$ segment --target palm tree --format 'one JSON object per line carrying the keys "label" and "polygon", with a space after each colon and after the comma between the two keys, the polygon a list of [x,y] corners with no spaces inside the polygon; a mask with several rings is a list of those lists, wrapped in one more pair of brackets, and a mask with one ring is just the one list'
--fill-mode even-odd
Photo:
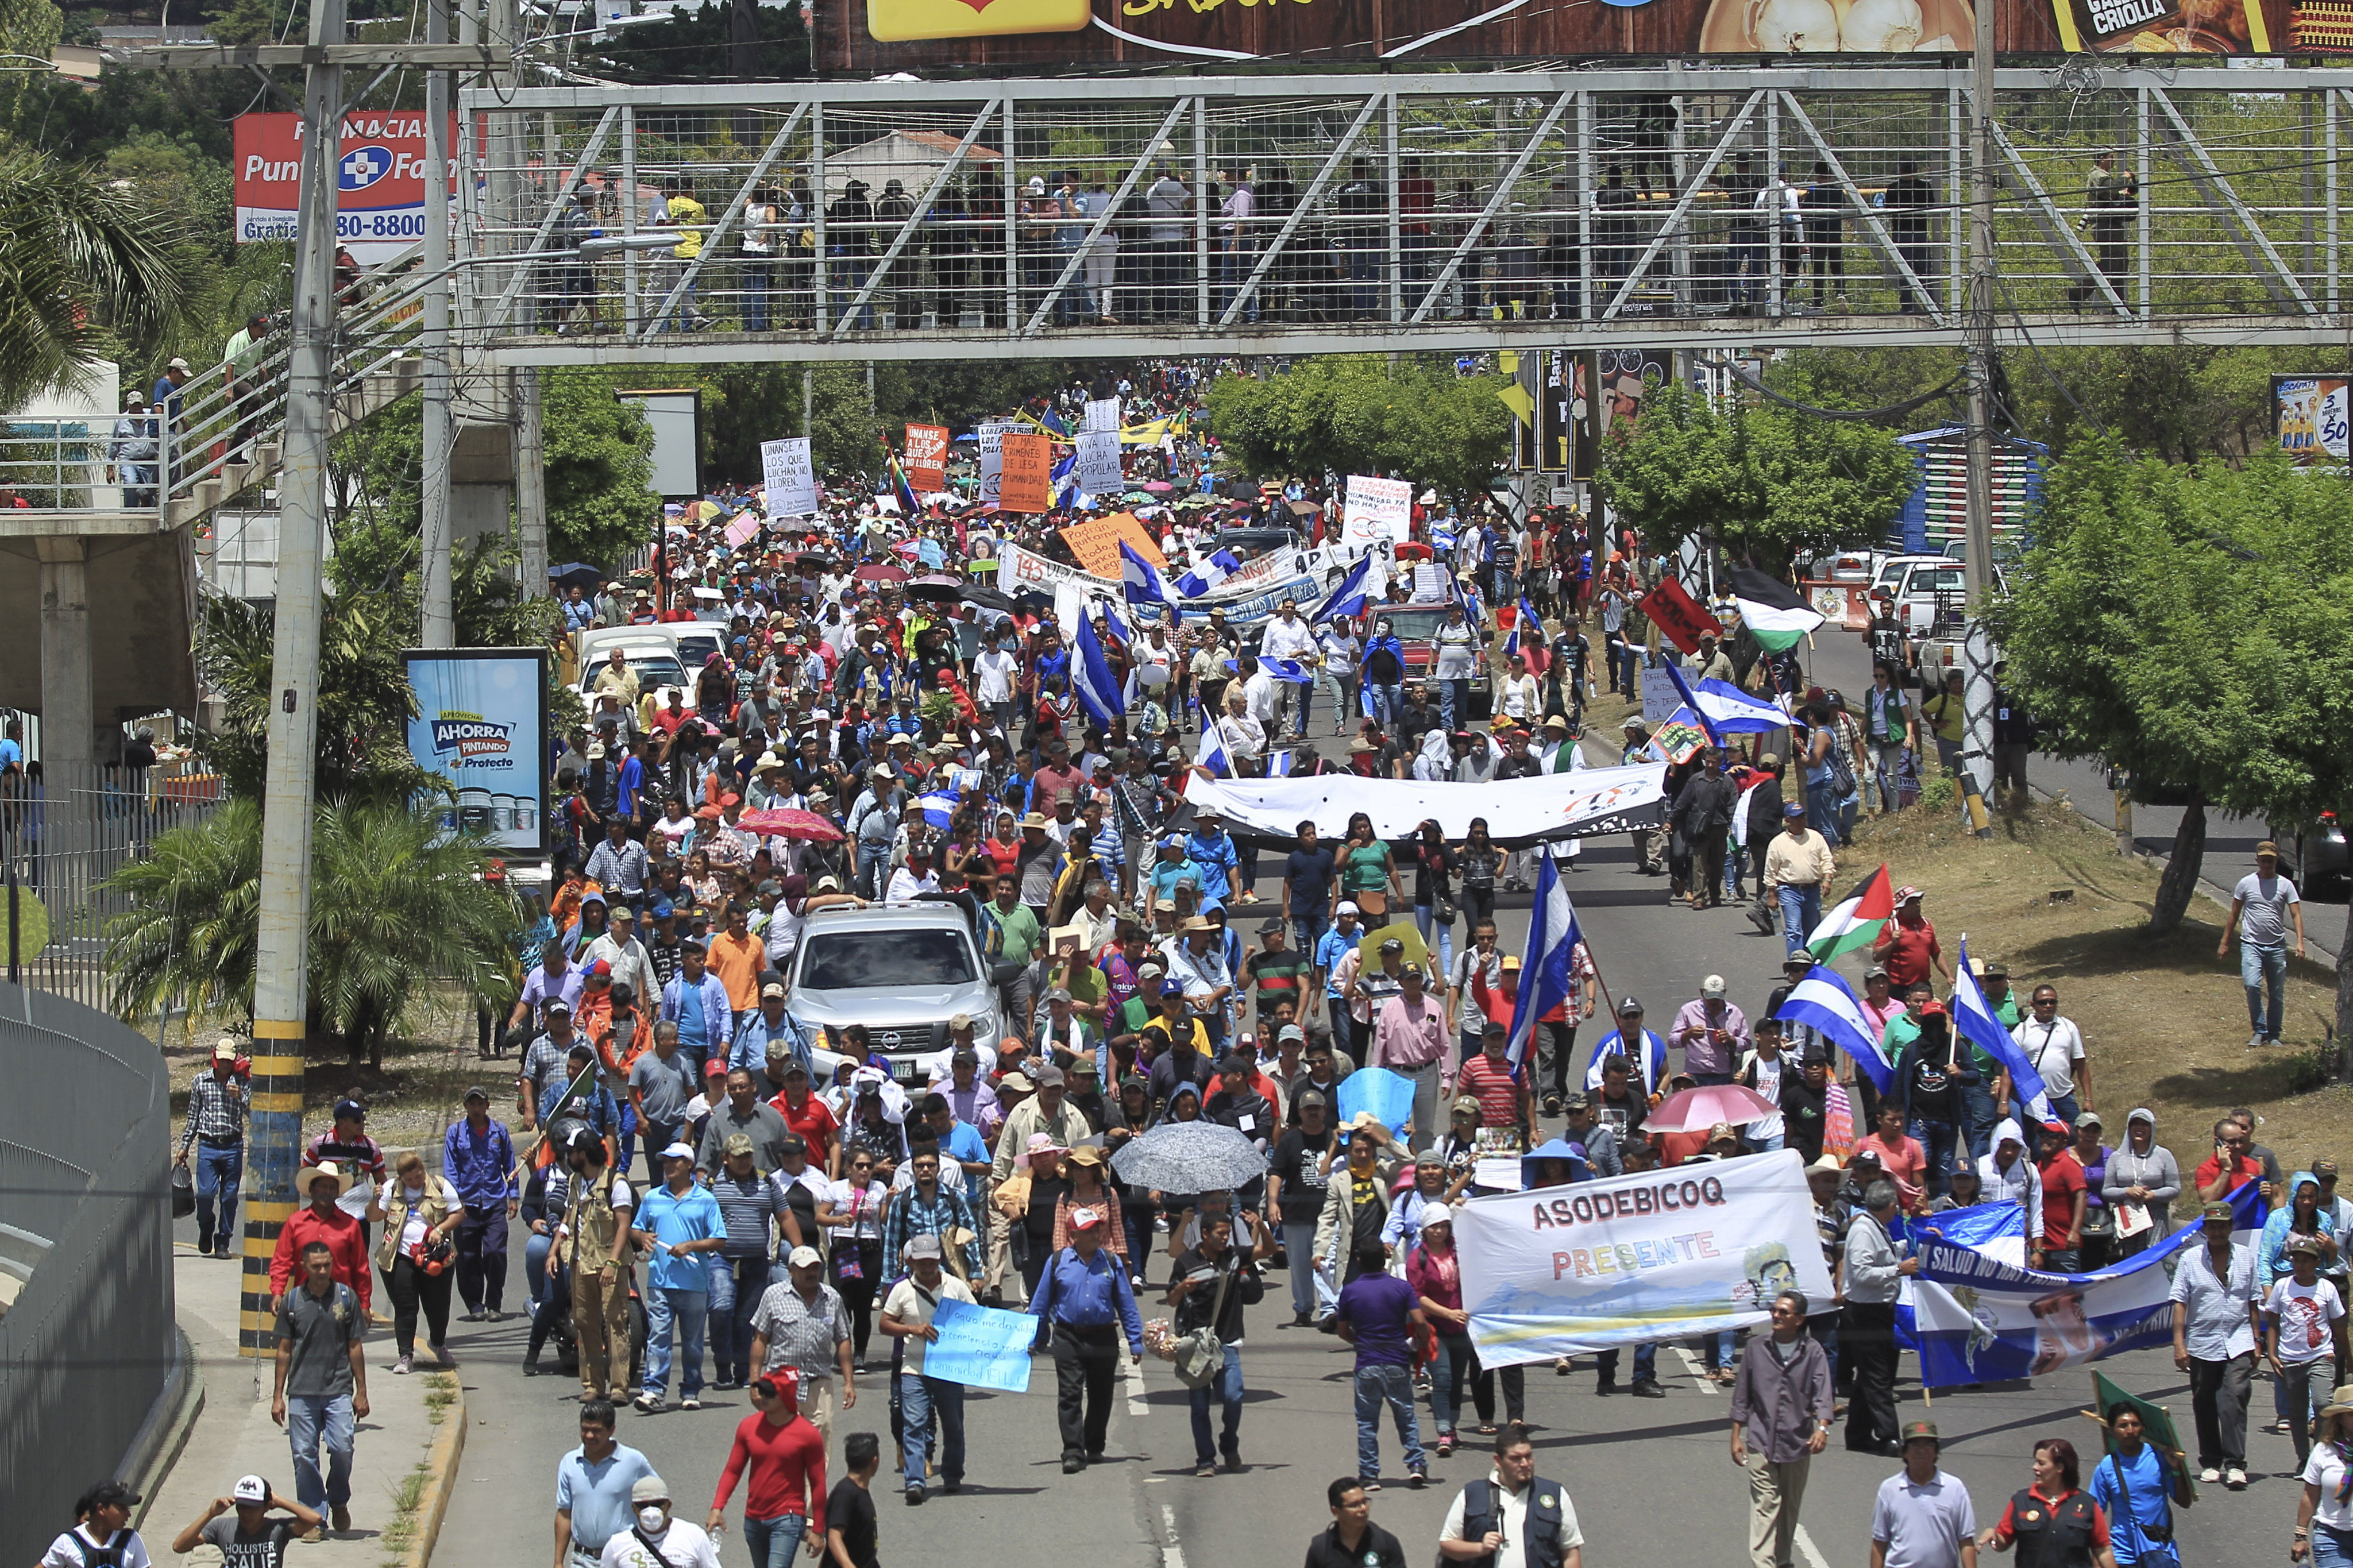
{"label": "palm tree", "polygon": [[68,165],[38,151],[0,142],[0,410],[17,407],[69,372],[101,359],[116,337],[151,341],[175,319],[186,302],[185,279],[172,255],[184,227],[179,217],[152,210],[134,196],[116,189],[95,169]]}
{"label": "palm tree", "polygon": [[[515,994],[514,940],[523,922],[516,904],[501,885],[479,879],[491,857],[478,839],[448,836],[435,814],[372,802],[319,807],[313,831],[308,1022],[312,1034],[338,1034],[352,1059],[381,1068],[384,1042],[421,983],[453,981],[475,1002],[504,1007]],[[132,898],[132,910],[111,921],[106,933],[112,1007],[125,1016],[150,1013],[178,998],[195,1011],[250,1017],[255,980],[262,813],[253,799],[232,799],[204,823],[160,835],[147,858],[123,865],[108,886]]]}

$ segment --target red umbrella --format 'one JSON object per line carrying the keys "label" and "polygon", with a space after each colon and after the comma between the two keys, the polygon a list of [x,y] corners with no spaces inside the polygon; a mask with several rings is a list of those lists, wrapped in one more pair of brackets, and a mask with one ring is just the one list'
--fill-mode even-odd
{"label": "red umbrella", "polygon": [[1707,1130],[1720,1123],[1739,1126],[1777,1114],[1778,1108],[1756,1091],[1738,1085],[1712,1085],[1687,1089],[1668,1097],[1644,1120],[1644,1126],[1651,1131],[1684,1132]]}
{"label": "red umbrella", "polygon": [[860,566],[853,574],[856,579],[867,581],[895,584],[906,582],[909,574],[903,568],[886,563],[871,563]]}
{"label": "red umbrella", "polygon": [[796,808],[771,808],[743,815],[738,820],[737,826],[759,835],[820,843],[841,842],[846,837],[842,830],[826,818],[807,810]]}

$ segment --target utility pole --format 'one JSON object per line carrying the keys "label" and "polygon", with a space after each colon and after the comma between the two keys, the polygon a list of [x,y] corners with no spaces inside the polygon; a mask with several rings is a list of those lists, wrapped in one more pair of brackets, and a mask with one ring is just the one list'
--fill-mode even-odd
{"label": "utility pole", "polygon": [[[431,69],[426,72],[425,129],[428,173],[424,197],[423,263],[427,274],[440,280],[425,294],[422,334],[423,389],[421,447],[422,647],[436,648],[455,647],[452,571],[451,469],[454,438],[451,407],[449,242],[448,121],[449,114],[449,74]],[[447,44],[449,37],[449,0],[427,0],[427,43]]]}
{"label": "utility pole", "polygon": [[[239,1352],[254,1357],[276,1352],[268,1310],[268,1271],[279,1227],[295,1207],[306,1040],[308,931],[322,614],[321,549],[327,520],[330,393],[336,308],[334,280],[343,67],[316,62],[306,67],[299,224],[280,502],[281,521],[269,710],[254,1005],[254,1047]],[[308,37],[314,50],[339,45],[344,40],[344,0],[311,0]]]}
{"label": "utility pole", "polygon": [[1995,184],[1992,125],[1995,85],[1993,5],[1977,5],[1973,63],[1972,192],[1967,331],[1969,408],[1966,470],[1966,599],[1963,788],[1971,826],[1982,837],[1990,833],[1985,804],[1992,784],[1993,707],[1992,647],[1982,619],[1992,587],[1993,377],[1994,365]]}
{"label": "utility pole", "polygon": [[549,597],[547,573],[548,517],[544,479],[544,444],[540,385],[537,369],[525,367],[506,372],[512,379],[511,405],[515,414],[515,500],[518,529],[522,597],[528,600]]}

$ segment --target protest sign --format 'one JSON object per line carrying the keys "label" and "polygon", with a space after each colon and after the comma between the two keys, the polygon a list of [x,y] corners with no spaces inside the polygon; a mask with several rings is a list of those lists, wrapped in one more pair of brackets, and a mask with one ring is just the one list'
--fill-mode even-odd
{"label": "protest sign", "polygon": [[1082,492],[1092,497],[1116,496],[1124,490],[1125,482],[1121,464],[1121,443],[1116,427],[1105,431],[1083,431],[1075,437],[1078,486]]}
{"label": "protest sign", "polygon": [[752,511],[747,510],[739,514],[726,525],[723,535],[730,549],[739,549],[757,533],[761,520]]}
{"label": "protest sign", "polygon": [[1016,1393],[1028,1392],[1031,1366],[1030,1349],[1036,1338],[1039,1321],[1029,1313],[980,1307],[952,1300],[941,1300],[932,1320],[941,1337],[923,1350],[922,1375],[971,1386]]}
{"label": "protest sign", "polygon": [[1414,1089],[1412,1080],[1384,1068],[1363,1068],[1342,1079],[1337,1087],[1337,1122],[1344,1126],[1357,1114],[1368,1111],[1393,1132],[1400,1132],[1411,1116]]}
{"label": "protest sign", "polygon": [[1775,1294],[1792,1287],[1820,1301],[1831,1295],[1800,1156],[1787,1151],[1471,1200],[1458,1209],[1455,1228],[1471,1332],[1483,1365],[1500,1366],[1762,1324]]}
{"label": "protest sign", "polygon": [[808,437],[797,437],[763,442],[761,447],[766,511],[770,517],[814,515],[820,508]]}
{"label": "protest sign", "polygon": [[1023,513],[1043,513],[1052,509],[1051,444],[1050,437],[1035,431],[1008,431],[1000,437],[1000,480],[997,502],[1001,510]]}
{"label": "protest sign", "polygon": [[1090,399],[1085,402],[1081,429],[1084,432],[1107,432],[1116,436],[1122,430],[1122,411],[1121,399],[1114,397],[1103,399]]}
{"label": "protest sign", "polygon": [[945,489],[944,470],[951,432],[944,426],[909,423],[905,427],[904,471],[910,486],[920,494],[937,492]]}
{"label": "protest sign", "polygon": [[976,427],[980,480],[977,500],[984,504],[994,504],[999,502],[1002,474],[1002,441],[1007,433],[1022,429],[1021,426],[1011,422],[983,421]]}
{"label": "protest sign", "polygon": [[1411,489],[1410,481],[1351,475],[1346,480],[1341,537],[1351,546],[1364,547],[1384,540],[1395,545],[1410,540]]}

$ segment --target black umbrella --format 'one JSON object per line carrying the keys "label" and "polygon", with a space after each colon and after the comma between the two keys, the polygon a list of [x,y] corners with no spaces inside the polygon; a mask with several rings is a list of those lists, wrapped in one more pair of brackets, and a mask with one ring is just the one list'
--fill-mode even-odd
{"label": "black umbrella", "polygon": [[1010,596],[995,589],[969,584],[961,586],[960,596],[964,602],[1010,616],[1021,613],[1021,606]]}
{"label": "black umbrella", "polygon": [[948,574],[934,574],[915,578],[907,584],[905,591],[912,597],[923,597],[953,602],[964,595],[965,585],[961,580]]}
{"label": "black umbrella", "polygon": [[590,564],[575,562],[552,567],[547,571],[550,583],[560,588],[568,588],[575,584],[586,588],[598,587],[607,580],[604,571]]}

